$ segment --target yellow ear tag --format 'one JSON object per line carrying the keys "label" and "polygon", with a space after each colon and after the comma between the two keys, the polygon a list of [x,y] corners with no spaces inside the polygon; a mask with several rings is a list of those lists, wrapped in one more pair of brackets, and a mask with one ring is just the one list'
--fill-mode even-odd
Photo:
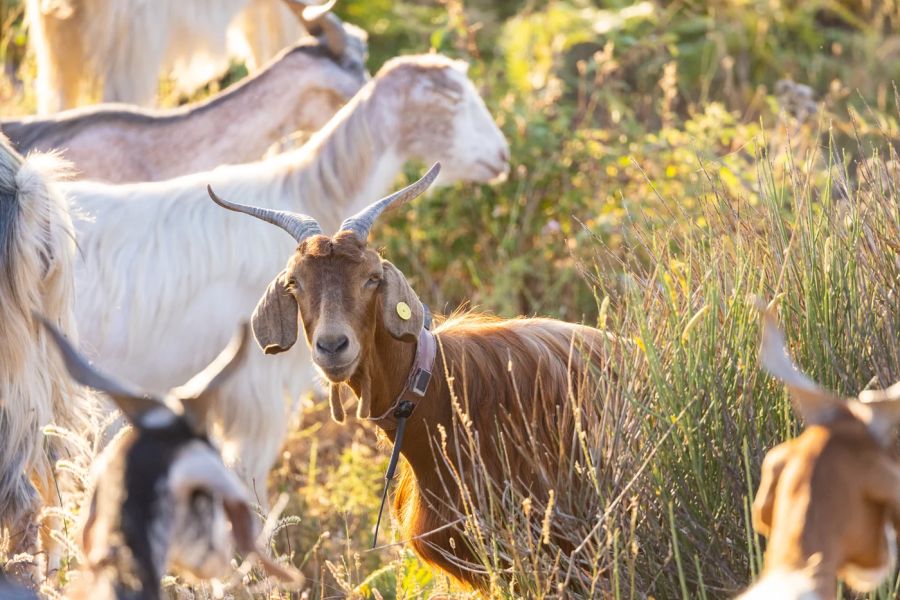
{"label": "yellow ear tag", "polygon": [[397,303],[396,308],[397,313],[401,319],[405,320],[409,320],[412,314],[411,310],[408,304],[402,301]]}

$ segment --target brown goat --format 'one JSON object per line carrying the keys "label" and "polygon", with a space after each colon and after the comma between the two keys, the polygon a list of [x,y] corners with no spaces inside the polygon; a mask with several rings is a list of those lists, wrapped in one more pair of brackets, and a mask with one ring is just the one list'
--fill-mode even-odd
{"label": "brown goat", "polygon": [[[400,449],[407,462],[393,503],[402,538],[409,541],[419,557],[475,588],[487,590],[489,583],[473,550],[453,523],[465,509],[456,473],[465,487],[470,485],[481,468],[499,478],[493,484],[513,486],[544,501],[554,485],[539,473],[556,471],[534,464],[535,455],[552,466],[569,454],[573,440],[573,414],[586,402],[581,391],[594,387],[577,383],[605,370],[604,348],[609,340],[606,334],[588,327],[547,319],[500,320],[466,314],[445,320],[431,333],[423,328],[427,312],[401,272],[367,245],[368,232],[378,215],[390,206],[405,203],[424,191],[437,174],[437,165],[420,181],[376,203],[347,220],[333,237],[323,235],[317,223],[309,217],[239,205],[213,197],[223,207],[250,214],[290,231],[299,244],[287,267],[275,278],[254,312],[253,325],[257,340],[267,353],[284,352],[296,342],[300,319],[316,366],[332,384],[332,412],[336,420],[344,419],[337,389],[346,383],[359,399],[357,415],[374,421],[393,443],[396,437],[395,409],[408,394],[421,366],[435,375],[409,418]],[[479,438],[479,457],[459,449],[460,421]],[[429,347],[436,348],[429,364]]]}
{"label": "brown goat", "polygon": [[858,592],[873,590],[891,572],[896,555],[895,531],[900,522],[900,468],[889,453],[891,429],[900,416],[900,383],[887,390],[861,392],[858,399],[845,399],[824,390],[796,369],[791,360],[774,316],[768,311],[764,313],[763,339],[760,360],[765,369],[786,384],[795,407],[807,424],[801,435],[770,450],[764,459],[760,484],[752,509],[754,529],[769,538],[761,580],[741,598],[793,598],[811,600],[834,599],[838,577]]}

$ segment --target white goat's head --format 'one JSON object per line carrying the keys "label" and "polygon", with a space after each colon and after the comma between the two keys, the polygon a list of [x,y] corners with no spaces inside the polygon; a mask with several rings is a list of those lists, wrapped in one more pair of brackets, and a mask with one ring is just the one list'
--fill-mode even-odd
{"label": "white goat's head", "polygon": [[220,386],[238,368],[247,353],[248,326],[244,326],[227,348],[204,370],[186,384],[172,390],[164,400],[141,393],[98,372],[85,361],[54,326],[42,319],[59,349],[72,379],[109,395],[134,428],[121,432],[104,452],[95,469],[98,474],[83,538],[85,555],[94,572],[107,575],[117,594],[132,594],[140,598],[159,598],[160,581],[170,563],[182,573],[200,580],[227,575],[234,549],[246,555],[255,554],[267,572],[289,581],[299,581],[300,574],[270,562],[256,546],[254,521],[249,495],[238,478],[226,466],[206,435],[206,416]]}
{"label": "white goat's head", "polygon": [[886,390],[864,391],[856,398],[846,399],[825,390],[796,368],[787,351],[785,339],[771,310],[764,309],[760,362],[767,371],[787,386],[793,404],[806,424],[801,435],[770,450],[763,463],[760,486],[753,504],[753,527],[769,539],[761,588],[754,588],[747,597],[755,597],[775,581],[802,580],[807,584],[796,586],[798,593],[781,592],[783,598],[809,597],[821,600],[834,597],[837,577],[858,591],[872,590],[890,571],[895,555],[894,527],[900,520],[900,470],[887,449],[892,441],[890,433],[900,418],[900,383]]}
{"label": "white goat's head", "polygon": [[437,186],[460,181],[487,182],[503,179],[509,169],[509,145],[487,109],[483,100],[467,75],[467,63],[435,54],[410,57],[398,57],[387,62],[376,76],[397,91],[389,96],[402,105],[395,113],[401,117],[397,144],[407,156],[428,163],[440,162],[442,167]]}

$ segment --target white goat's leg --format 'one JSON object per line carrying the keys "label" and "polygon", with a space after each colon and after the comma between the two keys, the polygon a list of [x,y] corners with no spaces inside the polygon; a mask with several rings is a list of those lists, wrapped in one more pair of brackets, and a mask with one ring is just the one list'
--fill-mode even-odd
{"label": "white goat's leg", "polygon": [[31,25],[30,41],[35,52],[37,66],[36,85],[38,114],[47,114],[77,106],[81,90],[82,78],[92,79],[97,74],[89,72],[90,66],[84,56],[78,24],[75,17],[63,19],[41,13],[39,2],[31,1],[28,8]]}
{"label": "white goat's leg", "polygon": [[167,36],[165,32],[157,31],[148,24],[148,28],[136,27],[128,34],[138,37],[123,45],[122,50],[118,55],[111,57],[107,65],[103,80],[103,102],[122,102],[148,106],[154,105],[156,100],[161,67],[163,61]]}

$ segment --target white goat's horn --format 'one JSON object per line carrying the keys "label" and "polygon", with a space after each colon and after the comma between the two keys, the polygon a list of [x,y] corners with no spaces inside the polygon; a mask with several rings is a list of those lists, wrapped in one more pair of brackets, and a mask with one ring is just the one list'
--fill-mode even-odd
{"label": "white goat's horn", "polygon": [[129,421],[138,426],[141,424],[141,417],[151,410],[160,409],[169,410],[161,401],[132,389],[110,378],[94,368],[78,352],[58,329],[43,316],[35,314],[35,316],[43,325],[47,329],[59,350],[70,376],[79,383],[108,394]]}
{"label": "white goat's horn", "polygon": [[303,0],[285,0],[298,17],[305,29],[313,36],[324,35],[327,48],[335,57],[343,56],[347,43],[347,35],[342,22],[337,16],[330,12],[337,0],[332,0],[321,5],[310,4]]}
{"label": "white goat's horn", "polygon": [[356,214],[346,219],[342,224],[339,231],[353,231],[361,241],[366,241],[370,230],[381,213],[392,208],[400,206],[414,199],[423,193],[433,183],[440,171],[440,163],[435,163],[424,176],[412,184],[386,197],[371,204]]}
{"label": "white goat's horn", "polygon": [[193,377],[185,384],[170,392],[181,401],[189,421],[196,432],[205,434],[206,430],[207,415],[218,389],[240,366],[246,357],[250,337],[248,323],[243,323],[225,349],[202,371]]}
{"label": "white goat's horn", "polygon": [[295,240],[299,243],[314,235],[322,234],[322,229],[315,219],[306,215],[284,211],[245,205],[228,201],[220,198],[213,191],[210,185],[207,186],[209,195],[214,202],[220,206],[229,210],[250,215],[264,221],[278,226],[292,235]]}
{"label": "white goat's horn", "polygon": [[783,382],[788,389],[796,409],[808,425],[825,422],[833,415],[834,410],[847,405],[843,399],[823,389],[795,366],[788,352],[784,336],[771,309],[767,308],[762,301],[757,301],[757,308],[762,312],[763,331],[759,357],[761,365],[769,374]]}

